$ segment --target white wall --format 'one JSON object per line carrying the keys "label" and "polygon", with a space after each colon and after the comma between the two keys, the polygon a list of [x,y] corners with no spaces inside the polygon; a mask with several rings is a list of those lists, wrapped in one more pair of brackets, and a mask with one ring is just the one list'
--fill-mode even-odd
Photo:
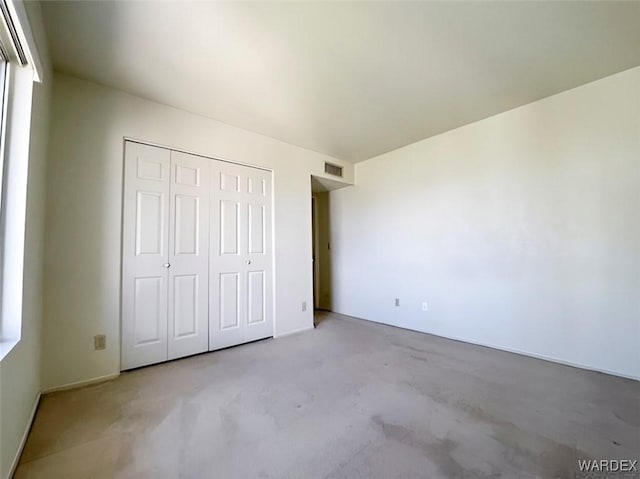
{"label": "white wall", "polygon": [[[471,342],[540,356],[640,379],[640,68],[635,68],[400,149],[356,165],[357,186],[331,192],[333,307],[336,312]],[[423,314],[420,302],[428,300],[430,310]],[[395,296],[401,299],[401,307],[394,307]]]}
{"label": "white wall", "polygon": [[[311,198],[310,175],[323,176],[324,160],[344,165],[348,181],[353,179],[353,168],[341,161],[208,119],[71,77],[56,74],[53,91],[49,173],[47,179],[47,238],[45,248],[45,309],[43,375],[43,389],[48,389],[116,374],[120,367],[119,329],[120,325],[121,203],[123,174],[123,137],[130,137],[233,161],[274,169],[275,266],[276,276],[275,326],[277,336],[313,326],[312,308],[302,313],[301,302],[312,302],[311,234]],[[107,334],[107,350],[93,351],[93,335]]]}
{"label": "white wall", "polygon": [[42,311],[43,247],[44,234],[46,157],[48,137],[49,103],[52,77],[45,36],[41,20],[39,3],[33,2],[24,2],[44,68],[44,83],[33,85],[32,112],[27,199],[23,293],[23,308],[21,340],[0,363],[0,478],[7,478],[28,428],[30,417],[40,392],[41,336]]}

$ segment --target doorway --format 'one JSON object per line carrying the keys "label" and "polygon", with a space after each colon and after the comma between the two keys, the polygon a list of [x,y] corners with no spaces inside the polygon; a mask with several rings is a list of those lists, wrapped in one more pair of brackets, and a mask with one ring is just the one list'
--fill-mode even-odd
{"label": "doorway", "polygon": [[313,287],[314,327],[327,315],[322,314],[323,311],[334,311],[333,294],[334,273],[332,268],[333,260],[333,240],[331,228],[331,204],[335,194],[339,194],[335,190],[351,186],[353,184],[325,177],[311,175],[311,180],[312,254],[313,271],[312,275]]}
{"label": "doorway", "polygon": [[331,311],[332,307],[332,296],[331,243],[330,220],[330,191],[318,191],[312,191],[311,205],[312,209],[312,227],[313,291],[314,311]]}

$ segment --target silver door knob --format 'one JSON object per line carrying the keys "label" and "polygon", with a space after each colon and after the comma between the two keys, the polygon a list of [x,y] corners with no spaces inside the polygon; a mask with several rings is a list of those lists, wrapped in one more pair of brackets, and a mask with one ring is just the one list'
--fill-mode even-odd
{"label": "silver door knob", "polygon": [[167,263],[163,264],[163,267],[166,268],[170,268],[171,264],[170,266],[170,263]]}
{"label": "silver door knob", "polygon": [[252,264],[251,263],[251,260],[247,260],[244,262],[248,265]]}

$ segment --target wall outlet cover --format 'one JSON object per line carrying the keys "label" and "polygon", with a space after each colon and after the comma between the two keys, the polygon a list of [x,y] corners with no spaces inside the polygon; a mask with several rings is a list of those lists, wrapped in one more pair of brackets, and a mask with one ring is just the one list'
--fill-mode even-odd
{"label": "wall outlet cover", "polygon": [[94,336],[94,350],[105,350],[106,348],[106,335],[98,335]]}

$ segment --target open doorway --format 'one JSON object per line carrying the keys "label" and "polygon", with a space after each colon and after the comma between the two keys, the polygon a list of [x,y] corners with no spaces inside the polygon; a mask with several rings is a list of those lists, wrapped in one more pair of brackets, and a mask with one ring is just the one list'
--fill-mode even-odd
{"label": "open doorway", "polygon": [[327,311],[331,311],[331,256],[329,206],[329,192],[325,191],[316,191],[312,193],[312,230],[313,252],[313,287],[314,310]]}
{"label": "open doorway", "polygon": [[333,277],[332,264],[331,205],[331,191],[352,185],[342,181],[311,175],[312,195],[311,199],[312,217],[312,245],[314,325],[318,326],[325,316],[324,312],[333,311],[332,295]]}

